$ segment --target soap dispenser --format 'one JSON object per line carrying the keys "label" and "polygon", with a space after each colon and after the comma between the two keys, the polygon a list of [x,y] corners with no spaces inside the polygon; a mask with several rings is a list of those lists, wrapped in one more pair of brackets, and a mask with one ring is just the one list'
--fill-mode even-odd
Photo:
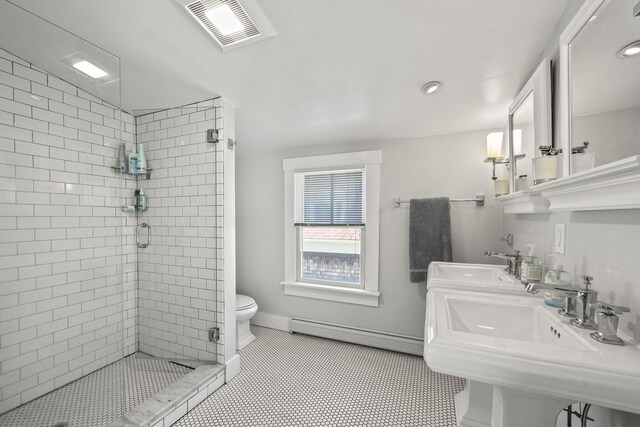
{"label": "soap dispenser", "polygon": [[540,261],[535,254],[535,244],[528,244],[526,245],[529,249],[528,255],[524,259],[522,263],[521,272],[521,280],[524,282],[539,282],[542,278],[542,266]]}
{"label": "soap dispenser", "polygon": [[[562,287],[572,287],[572,275],[563,269],[563,265],[557,260],[552,263],[553,255],[550,255],[550,260],[549,265],[554,266],[549,269],[545,276],[544,281],[545,284]],[[544,293],[545,304],[559,308],[565,308],[565,298],[564,294],[550,291]]]}

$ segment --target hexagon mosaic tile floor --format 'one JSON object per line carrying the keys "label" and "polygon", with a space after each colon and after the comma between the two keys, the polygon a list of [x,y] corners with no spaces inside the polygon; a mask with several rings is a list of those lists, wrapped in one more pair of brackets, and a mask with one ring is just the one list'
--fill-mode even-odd
{"label": "hexagon mosaic tile floor", "polygon": [[132,355],[107,366],[54,391],[21,406],[0,416],[0,427],[48,427],[52,426],[85,427],[104,427],[159,391],[191,372],[190,368],[165,361]]}
{"label": "hexagon mosaic tile floor", "polygon": [[440,427],[455,426],[454,395],[463,389],[465,380],[432,372],[421,357],[387,351],[314,337],[251,326],[257,340],[241,351],[242,371],[236,378],[218,390],[174,425],[178,427],[241,426],[421,426]]}

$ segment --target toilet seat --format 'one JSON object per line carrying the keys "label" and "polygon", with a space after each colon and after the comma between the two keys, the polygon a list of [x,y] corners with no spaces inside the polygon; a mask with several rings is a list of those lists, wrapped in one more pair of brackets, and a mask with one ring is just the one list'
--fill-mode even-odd
{"label": "toilet seat", "polygon": [[240,294],[236,294],[236,311],[249,309],[250,308],[256,305],[255,300],[252,298],[248,296]]}

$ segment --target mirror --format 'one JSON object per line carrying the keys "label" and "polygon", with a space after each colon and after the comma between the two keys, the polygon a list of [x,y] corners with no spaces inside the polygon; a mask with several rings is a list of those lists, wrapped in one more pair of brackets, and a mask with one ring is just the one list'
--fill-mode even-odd
{"label": "mirror", "polygon": [[633,16],[639,0],[586,0],[584,4],[560,38],[561,59],[561,117],[563,152],[568,153],[570,147],[578,147],[586,141],[588,145],[583,154],[564,155],[564,175],[576,173],[632,156],[640,154],[640,53],[640,16]]}
{"label": "mirror", "polygon": [[[511,136],[513,143],[513,148],[515,163],[516,167],[514,171],[515,181],[515,191],[522,191],[532,185],[531,164],[531,160],[534,156],[535,152],[535,148],[534,111],[533,92],[529,92],[525,99],[517,108],[511,116],[512,124]],[[520,155],[525,156],[520,159]]]}
{"label": "mirror", "polygon": [[532,165],[533,159],[540,156],[538,147],[544,145],[552,145],[551,104],[551,64],[549,59],[545,58],[518,94],[509,109],[509,147],[511,168],[511,187],[515,192],[526,190],[534,185],[533,169]]}

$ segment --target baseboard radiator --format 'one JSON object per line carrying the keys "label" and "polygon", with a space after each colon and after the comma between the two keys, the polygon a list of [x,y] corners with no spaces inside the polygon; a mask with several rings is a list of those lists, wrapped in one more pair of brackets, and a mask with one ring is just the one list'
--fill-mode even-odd
{"label": "baseboard radiator", "polygon": [[413,337],[390,333],[346,326],[293,317],[291,317],[289,329],[293,333],[299,333],[326,338],[357,344],[421,356],[423,353],[423,340]]}

